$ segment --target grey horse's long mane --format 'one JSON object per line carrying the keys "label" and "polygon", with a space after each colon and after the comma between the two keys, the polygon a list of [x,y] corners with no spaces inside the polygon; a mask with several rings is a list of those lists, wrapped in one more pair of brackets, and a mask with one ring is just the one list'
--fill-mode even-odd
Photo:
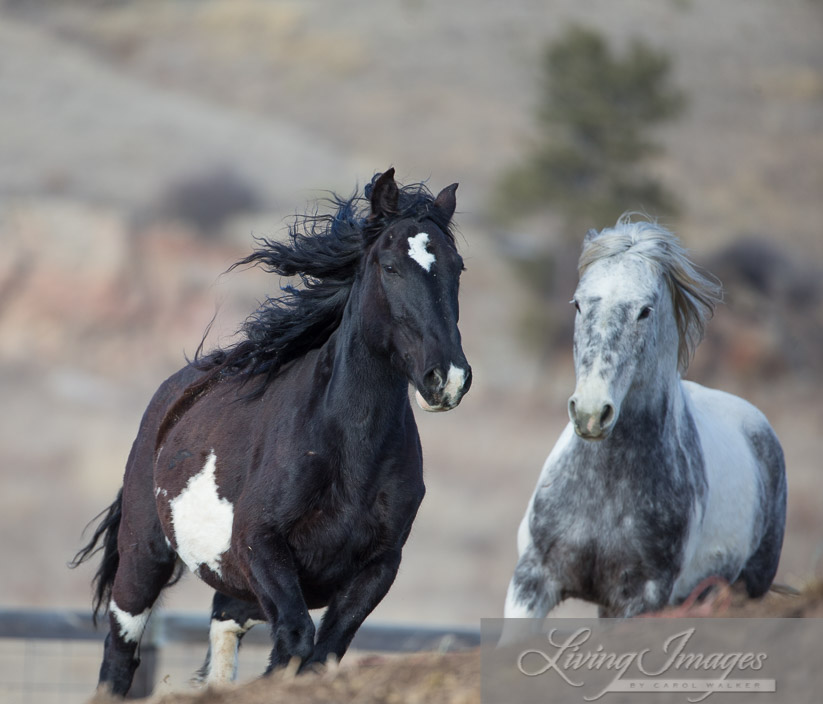
{"label": "grey horse's long mane", "polygon": [[635,254],[654,264],[665,278],[671,293],[679,336],[678,367],[682,372],[686,369],[698,344],[702,340],[707,322],[712,317],[716,304],[722,301],[722,286],[717,278],[707,272],[703,272],[690,261],[685,250],[676,236],[652,219],[634,221],[636,213],[624,213],[618,220],[614,228],[607,228],[599,232],[593,230],[586,236],[578,265],[578,273],[580,278],[594,262],[625,253]]}

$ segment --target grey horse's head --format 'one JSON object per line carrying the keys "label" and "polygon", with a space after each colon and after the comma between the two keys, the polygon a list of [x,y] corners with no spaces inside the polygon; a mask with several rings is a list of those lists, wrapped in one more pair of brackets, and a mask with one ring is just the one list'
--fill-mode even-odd
{"label": "grey horse's head", "polygon": [[618,421],[622,404],[630,389],[646,395],[650,403],[685,369],[721,294],[719,283],[697,270],[674,235],[653,221],[632,221],[631,213],[621,216],[614,228],[591,232],[586,236],[578,267],[580,280],[572,301],[577,309],[574,338],[575,390],[568,403],[569,416],[578,435],[588,440],[601,440],[608,436]]}

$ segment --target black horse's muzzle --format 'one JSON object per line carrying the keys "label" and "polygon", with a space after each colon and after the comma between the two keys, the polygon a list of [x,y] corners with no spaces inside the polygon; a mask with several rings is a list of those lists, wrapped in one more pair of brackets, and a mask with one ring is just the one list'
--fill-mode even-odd
{"label": "black horse's muzzle", "polygon": [[447,411],[456,407],[470,387],[472,380],[472,374],[471,367],[464,361],[462,366],[458,366],[452,363],[446,370],[441,366],[435,366],[425,373],[421,383],[416,384],[416,399],[420,407],[425,411],[434,412]]}

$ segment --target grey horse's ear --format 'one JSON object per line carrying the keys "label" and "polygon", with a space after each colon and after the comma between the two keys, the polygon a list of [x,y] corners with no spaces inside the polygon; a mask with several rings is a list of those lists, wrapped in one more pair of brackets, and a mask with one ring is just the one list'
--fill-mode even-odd
{"label": "grey horse's ear", "polygon": [[589,229],[584,238],[583,244],[584,248],[586,246],[600,235],[601,233],[592,227],[591,229]]}

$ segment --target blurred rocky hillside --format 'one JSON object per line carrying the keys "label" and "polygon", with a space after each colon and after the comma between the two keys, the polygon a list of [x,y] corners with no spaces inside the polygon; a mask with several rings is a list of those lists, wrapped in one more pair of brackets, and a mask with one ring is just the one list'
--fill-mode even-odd
{"label": "blurred rocky hillside", "polygon": [[0,385],[5,401],[0,433],[0,531],[20,536],[19,524],[38,527],[4,547],[0,559],[23,566],[0,579],[0,604],[85,605],[90,574],[64,570],[86,520],[112,500],[142,410],[159,382],[193,353],[218,304],[220,311],[211,342],[225,341],[257,300],[281,284],[257,272],[220,273],[249,250],[254,235],[277,236],[290,214],[303,211],[328,189],[347,195],[391,164],[404,182],[428,180],[433,190],[458,180],[459,242],[468,267],[461,296],[461,327],[476,381],[471,393],[453,415],[420,418],[430,488],[395,589],[377,615],[385,618],[472,622],[498,613],[514,558],[514,534],[540,465],[564,423],[565,400],[573,385],[568,336],[575,256],[564,254],[555,296],[542,314],[555,320],[554,337],[532,348],[522,342],[522,313],[532,302],[511,259],[584,234],[566,233],[551,212],[502,228],[490,219],[488,206],[501,173],[530,151],[538,65],[545,43],[574,21],[593,27],[619,47],[637,35],[671,55],[675,83],[688,96],[688,111],[655,135],[664,148],[650,169],[679,197],[683,212],[673,226],[699,261],[725,281],[726,298],[688,375],[750,396],[763,405],[785,442],[794,493],[784,577],[816,570],[823,523],[818,477],[823,410],[815,393],[823,379],[823,43],[823,5],[813,0],[694,0],[447,2],[427,0],[267,2],[263,0],[46,1],[5,0],[0,7]]}

